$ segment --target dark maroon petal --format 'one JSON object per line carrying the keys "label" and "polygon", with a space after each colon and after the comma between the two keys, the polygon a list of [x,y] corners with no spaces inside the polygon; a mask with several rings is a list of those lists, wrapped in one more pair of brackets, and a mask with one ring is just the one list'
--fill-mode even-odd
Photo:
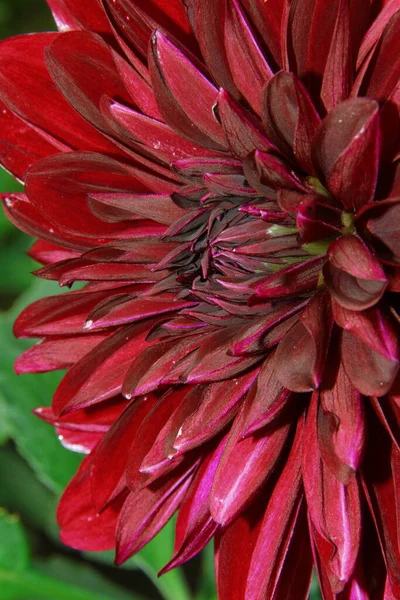
{"label": "dark maroon petal", "polygon": [[82,148],[92,151],[115,152],[116,148],[76,113],[57,90],[45,66],[44,55],[45,51],[60,35],[52,33],[43,33],[39,34],[19,36],[1,42],[0,49],[0,99],[19,116],[25,119],[31,124],[57,140],[74,149]]}
{"label": "dark maroon petal", "polygon": [[257,376],[258,370],[256,369],[248,374],[242,375],[234,380],[234,384],[230,381],[213,383],[205,387],[202,401],[195,413],[187,418],[179,432],[174,442],[174,448],[179,452],[185,452],[191,449],[199,446],[219,433],[234,417],[238,410],[240,403],[244,398],[252,383]]}
{"label": "dark maroon petal", "polygon": [[332,326],[332,320],[329,299],[325,293],[320,293],[313,297],[299,317],[298,321],[286,335],[278,346],[275,357],[277,377],[284,386],[293,391],[301,392],[310,391],[318,388],[321,382],[325,365],[329,344]]}
{"label": "dark maroon petal", "polygon": [[371,201],[374,197],[378,174],[380,151],[380,135],[379,106],[375,101],[365,98],[354,98],[341,103],[335,107],[323,121],[313,147],[315,165],[321,172],[329,190],[348,210],[356,210]]}
{"label": "dark maroon petal", "polygon": [[247,409],[246,404],[235,420],[213,482],[212,493],[210,501],[210,509],[214,520],[224,526],[232,522],[248,505],[272,473],[289,435],[290,425],[285,424],[275,429],[261,431],[252,436],[243,439],[244,428],[246,423]]}
{"label": "dark maroon petal", "polygon": [[325,283],[335,300],[345,308],[356,311],[366,309],[377,303],[383,295],[387,285],[387,278],[379,261],[371,252],[362,240],[354,236],[343,236],[332,243],[329,247],[327,254],[329,261],[324,265],[323,272]]}
{"label": "dark maroon petal", "polygon": [[261,91],[264,84],[269,80],[272,75],[272,70],[265,58],[261,48],[256,39],[246,16],[237,0],[233,0],[232,2],[228,3],[225,24],[225,44],[228,61],[233,77],[235,83],[238,89],[256,113],[260,115],[261,107]]}
{"label": "dark maroon petal", "polygon": [[[400,51],[400,10],[395,10],[387,23],[376,47],[368,70],[365,76],[361,91],[364,94],[381,102],[393,102],[398,107],[399,103],[398,96],[398,83],[400,76],[400,68],[399,61],[391,59],[394,56],[398,56]],[[392,12],[393,8],[389,11]]]}
{"label": "dark maroon petal", "polygon": [[184,374],[181,379],[190,384],[217,381],[230,378],[234,378],[252,367],[259,362],[259,357],[235,357],[228,354],[229,346],[229,341],[232,337],[234,329],[228,328],[224,331],[218,331],[209,337],[192,356],[192,364]]}
{"label": "dark maroon petal", "polygon": [[344,367],[349,378],[356,389],[366,396],[376,396],[380,397],[388,393],[395,379],[399,368],[399,364],[398,360],[391,360],[376,352],[357,337],[344,330],[342,336],[341,354]]}
{"label": "dark maroon petal", "polygon": [[317,257],[306,260],[299,264],[286,267],[255,284],[255,292],[254,296],[250,297],[250,302],[255,304],[264,300],[270,300],[291,297],[307,292],[314,291],[317,287],[321,268],[325,259],[320,257]]}
{"label": "dark maroon petal", "polygon": [[277,66],[283,66],[284,59],[282,55],[282,31],[283,29],[282,16],[285,9],[286,0],[269,0],[268,4],[261,0],[242,0],[245,7],[263,38],[265,43]]}
{"label": "dark maroon petal", "polygon": [[222,0],[184,0],[189,12],[192,16],[192,24],[202,55],[211,74],[219,86],[226,89],[235,96],[237,96],[237,92],[229,66],[224,41],[224,24],[226,20],[226,3]]}
{"label": "dark maroon petal", "polygon": [[340,592],[344,587],[354,568],[360,546],[361,530],[361,509],[360,494],[357,480],[353,478],[348,485],[341,484],[325,465],[321,458],[318,446],[317,427],[318,395],[314,393],[309,411],[305,430],[303,460],[303,478],[308,507],[311,521],[317,532],[330,547],[330,556],[324,565],[328,572],[333,592]]}
{"label": "dark maroon petal", "polygon": [[364,311],[351,311],[344,308],[336,302],[332,302],[334,321],[341,327],[356,337],[370,348],[389,360],[395,361],[399,361],[399,350],[398,333],[396,323],[391,314],[383,308],[374,307]]}
{"label": "dark maroon petal", "polygon": [[145,0],[110,0],[101,0],[101,4],[103,4],[108,12],[116,30],[120,35],[119,40],[123,48],[134,49],[146,58],[149,39],[154,30],[160,28],[169,32],[190,47],[195,45],[184,6],[182,0],[153,0],[149,2]]}
{"label": "dark maroon petal", "polygon": [[264,352],[269,345],[264,343],[267,336],[268,332],[293,315],[299,312],[304,306],[306,302],[294,302],[280,307],[275,307],[261,317],[253,319],[250,324],[247,324],[239,330],[232,340],[231,345],[231,353],[235,356],[259,354]]}
{"label": "dark maroon petal", "polygon": [[93,503],[99,512],[103,510],[118,489],[125,484],[124,474],[132,442],[145,417],[153,407],[157,399],[155,396],[146,396],[129,405],[103,438],[94,454],[91,478],[91,484]]}
{"label": "dark maroon petal", "polygon": [[267,150],[273,147],[260,129],[260,127],[255,118],[252,117],[250,113],[246,111],[223,89],[221,89],[216,99],[216,107],[217,113],[222,125],[230,149],[234,157],[243,158],[248,154],[257,149]]}
{"label": "dark maroon petal", "polygon": [[118,498],[99,515],[92,504],[90,480],[92,457],[88,456],[83,462],[77,473],[65,490],[58,506],[57,519],[61,529],[60,535],[63,542],[76,549],[87,551],[102,551],[109,550],[115,547],[115,533],[118,516],[124,497]]}
{"label": "dark maroon petal", "polygon": [[182,469],[173,477],[169,476],[165,482],[129,494],[120,512],[117,525],[116,544],[116,564],[119,565],[137,552],[152,539],[169,520],[177,509],[186,494],[192,478],[191,472],[194,468],[190,468],[189,473]]}
{"label": "dark maroon petal", "polygon": [[327,112],[331,111],[335,106],[349,97],[352,83],[352,70],[353,64],[351,31],[350,12],[350,4],[345,0],[339,0],[337,9],[337,13],[335,26],[333,33],[322,82],[321,97],[324,103]]}
{"label": "dark maroon petal", "polygon": [[291,159],[295,159],[306,172],[313,173],[314,169],[311,158],[311,146],[321,120],[306,89],[292,73],[281,71],[273,77],[264,88],[262,110],[263,121],[268,135],[270,139],[284,155]]}
{"label": "dark maroon petal", "polygon": [[281,413],[287,405],[290,396],[290,392],[282,386],[277,378],[276,374],[275,353],[271,353],[268,358],[264,361],[257,378],[249,392],[249,399],[250,407],[247,412],[245,425],[242,427],[246,436],[253,435],[257,431],[266,425],[272,423]]}
{"label": "dark maroon petal", "polygon": [[165,35],[158,31],[153,37],[149,58],[150,62],[150,69],[155,94],[161,113],[168,124],[176,131],[198,144],[209,148],[224,149],[226,144],[223,131],[215,118],[212,110],[218,91],[210,82],[182,52]]}
{"label": "dark maroon petal", "polygon": [[394,14],[398,11],[399,7],[397,0],[388,0],[382,8],[372,23],[365,35],[360,46],[357,59],[357,69],[359,69],[367,56],[380,40],[386,26],[389,22]]}
{"label": "dark maroon petal", "polygon": [[86,29],[100,33],[111,33],[109,23],[107,18],[100,6],[97,0],[86,0],[84,5],[78,0],[46,0],[49,5],[59,29],[61,31],[80,29]]}
{"label": "dark maroon petal", "polygon": [[283,190],[303,191],[304,188],[300,180],[294,172],[290,168],[287,163],[274,154],[257,150],[254,153],[247,157],[244,163],[244,172],[250,185],[251,185],[261,194],[271,198],[275,197],[274,193]]}
{"label": "dark maroon petal", "polygon": [[[315,242],[341,234],[343,227],[341,219],[341,212],[337,207],[332,205],[332,201],[319,195],[309,194],[311,195],[303,195],[301,203],[297,206],[296,224],[303,242],[308,243]],[[279,194],[279,202],[282,207],[291,209],[295,207],[297,202],[296,196],[288,196],[281,192]]]}
{"label": "dark maroon petal", "polygon": [[397,197],[392,199],[380,201],[379,203],[375,203],[366,208],[362,215],[362,219],[366,221],[366,226],[369,232],[385,246],[395,258],[396,262],[399,260],[400,254],[399,226],[400,222],[400,201]]}
{"label": "dark maroon petal", "polygon": [[321,455],[324,461],[338,480],[345,484],[349,483],[351,478],[360,466],[364,453],[367,435],[363,404],[360,394],[354,389],[345,372],[342,365],[340,365],[333,388],[321,391],[320,396],[320,404],[318,414],[318,438]]}
{"label": "dark maroon petal", "polygon": [[290,7],[288,30],[288,46],[290,70],[306,83],[307,87],[312,91],[314,98],[318,98],[320,87],[325,70],[334,30],[339,3],[339,0],[328,3],[324,0],[292,0]]}
{"label": "dark maroon petal", "polygon": [[[301,459],[302,437],[304,424],[300,421],[289,457],[266,505],[266,509],[254,548],[247,578],[246,597],[256,600],[261,600],[265,598],[280,598],[274,594],[281,575],[286,556],[293,541],[298,520],[305,520],[305,514],[301,486]],[[304,576],[308,583],[304,586],[308,589],[311,573],[311,560]]]}

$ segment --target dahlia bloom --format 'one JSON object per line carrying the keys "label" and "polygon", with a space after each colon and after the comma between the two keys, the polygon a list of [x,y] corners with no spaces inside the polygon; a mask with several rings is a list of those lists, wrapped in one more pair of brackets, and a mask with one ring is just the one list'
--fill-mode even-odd
{"label": "dahlia bloom", "polygon": [[25,183],[25,193],[4,197],[5,211],[17,227],[37,238],[30,255],[43,265],[35,274],[66,286],[85,281],[85,287],[33,303],[15,322],[15,335],[42,339],[17,360],[18,373],[68,369],[49,408],[38,408],[37,415],[54,425],[64,446],[88,454],[59,502],[58,518],[64,543],[82,550],[115,549],[118,565],[143,547],[177,511],[175,552],[164,571],[188,561],[214,537],[218,592],[220,600],[303,600],[308,596],[312,567],[316,567],[324,599],[388,600],[400,597],[400,384],[399,374],[400,208],[399,128],[400,78],[400,0],[48,0],[60,32],[22,36],[0,43],[1,159],[3,166]]}

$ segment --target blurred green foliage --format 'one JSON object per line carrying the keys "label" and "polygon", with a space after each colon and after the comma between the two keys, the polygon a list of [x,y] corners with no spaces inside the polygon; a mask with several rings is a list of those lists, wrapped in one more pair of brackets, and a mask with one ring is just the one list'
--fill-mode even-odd
{"label": "blurred green foliage", "polygon": [[[158,579],[157,573],[172,556],[174,526],[173,521],[143,550],[120,569],[114,569],[112,553],[84,554],[68,550],[59,542],[55,514],[58,497],[80,462],[80,456],[67,451],[60,445],[52,428],[37,419],[32,413],[33,408],[50,403],[53,392],[60,378],[57,374],[15,376],[12,365],[15,359],[31,342],[16,340],[12,333],[12,323],[21,309],[38,298],[61,291],[54,282],[37,281],[30,273],[38,266],[25,254],[32,241],[10,224],[0,209],[0,354],[0,491],[0,511],[0,600],[204,600],[216,599],[212,544],[205,550],[195,569],[186,570],[178,569]],[[50,12],[44,0],[0,0],[0,38],[31,31],[51,30],[55,28]],[[23,187],[0,168],[0,192],[20,191]],[[317,584],[314,580],[310,600],[318,600],[320,596]]]}

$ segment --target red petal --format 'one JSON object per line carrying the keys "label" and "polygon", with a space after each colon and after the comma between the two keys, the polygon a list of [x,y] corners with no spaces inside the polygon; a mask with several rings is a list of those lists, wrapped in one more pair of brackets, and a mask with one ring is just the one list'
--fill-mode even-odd
{"label": "red petal", "polygon": [[330,192],[349,210],[357,210],[374,198],[379,168],[380,148],[380,125],[379,106],[375,101],[365,98],[355,98],[341,103],[335,107],[323,121],[314,144],[314,161],[321,171]]}
{"label": "red petal", "polygon": [[162,571],[161,574],[184,563],[200,551],[212,537],[219,526],[212,520],[209,509],[209,498],[213,479],[223,450],[226,444],[226,436],[218,445],[216,449],[206,456],[198,470],[193,480],[179,511],[176,526],[176,532],[174,557]]}
{"label": "red petal", "polygon": [[[287,554],[294,541],[296,527],[301,524],[297,521],[303,522],[302,531],[306,521],[301,486],[301,458],[303,423],[300,421],[289,457],[268,501],[253,553],[247,578],[246,597],[256,600],[279,598],[275,593],[280,581]],[[308,566],[304,574],[305,583],[301,594],[307,593],[311,576],[312,562],[308,551]],[[295,596],[302,597],[299,589]],[[304,538],[302,544],[302,551],[307,551],[304,547]]]}
{"label": "red petal", "polygon": [[101,441],[94,454],[91,481],[93,500],[97,510],[102,511],[112,498],[122,481],[133,440],[144,419],[153,407],[157,399],[154,395],[136,400],[128,406]]}
{"label": "red petal", "polygon": [[200,145],[211,148],[222,149],[226,147],[225,137],[222,129],[214,117],[212,110],[218,91],[209,81],[190,61],[165,35],[158,31],[153,37],[150,55],[150,69],[155,93],[161,113],[168,124],[176,131]]}
{"label": "red petal", "polygon": [[400,68],[399,61],[392,60],[392,56],[398,56],[400,52],[400,11],[396,10],[393,15],[387,23],[374,52],[371,62],[364,79],[364,83],[362,87],[362,94],[375,99],[382,103],[387,102],[393,102],[398,108],[399,104],[398,91],[398,83],[400,75]]}
{"label": "red petal", "polygon": [[127,47],[130,54],[132,47],[145,58],[147,54],[148,43],[152,32],[156,29],[166,30],[179,39],[188,47],[197,48],[182,1],[178,0],[136,0],[101,0],[116,29],[120,34],[120,42],[123,48]]}
{"label": "red petal", "polygon": [[146,341],[147,334],[154,322],[147,321],[122,330],[108,338],[87,355],[69,371],[60,384],[53,399],[53,407],[56,414],[64,413],[100,402],[119,393],[126,373],[134,357],[149,345]]}
{"label": "red petal", "polygon": [[[98,303],[107,298],[111,298],[110,290],[91,293],[89,290],[77,291],[55,296],[51,296],[37,301],[27,307],[17,318],[14,327],[14,335],[17,337],[37,337],[82,334],[84,331],[84,327],[88,314]],[[119,294],[122,290],[116,290],[115,294]]]}
{"label": "red petal", "polygon": [[230,525],[226,528],[222,528],[217,532],[215,540],[215,565],[218,595],[219,600],[242,600],[245,596],[248,571],[252,555],[257,539],[263,513],[265,509],[265,498],[253,504],[245,514],[240,516]]}
{"label": "red petal", "polygon": [[[132,227],[128,224],[118,224],[102,222],[91,213],[86,201],[87,193],[103,192],[125,193],[129,192],[148,191],[145,186],[137,179],[130,169],[115,161],[99,154],[77,152],[57,155],[41,161],[33,166],[26,175],[27,194],[34,207],[41,211],[45,218],[62,230],[77,237],[91,237],[102,240],[106,237],[120,237],[123,231]],[[62,200],[68,194],[68,204]]]}
{"label": "red petal", "polygon": [[333,592],[340,592],[344,587],[354,568],[360,546],[361,528],[361,515],[360,494],[356,478],[346,486],[339,482],[326,467],[321,459],[318,446],[317,433],[317,421],[318,397],[314,394],[307,418],[304,441],[303,466],[303,479],[311,521],[318,533],[329,546],[328,561],[321,556],[325,567],[328,571]]}
{"label": "red petal", "polygon": [[68,151],[69,148],[45,132],[19,117],[10,110],[0,101],[0,161],[3,166],[17,178],[22,179],[31,165],[40,160],[58,152]]}
{"label": "red petal", "polygon": [[242,158],[254,150],[258,148],[265,150],[271,149],[272,146],[260,129],[255,119],[238,104],[233,99],[223,88],[219,93],[216,99],[216,103],[217,113],[222,125],[230,150],[235,157]]}
{"label": "red petal", "polygon": [[364,462],[363,479],[364,489],[373,520],[376,527],[394,598],[400,594],[400,573],[399,566],[400,562],[399,541],[399,506],[400,466],[399,451],[391,442],[384,430],[375,417],[371,419],[369,425],[373,439],[378,439],[380,443],[374,446],[368,444],[368,453]]}
{"label": "red petal", "polygon": [[58,27],[61,32],[70,29],[86,29],[100,33],[111,33],[108,20],[102,9],[101,9],[97,0],[85,0],[84,6],[80,0],[46,0],[50,7]]}
{"label": "red petal", "polygon": [[101,551],[110,550],[115,547],[115,531],[119,513],[124,497],[118,498],[106,509],[100,514],[95,510],[91,497],[90,478],[92,457],[88,456],[83,462],[80,468],[65,490],[58,506],[57,519],[61,529],[61,538],[64,543],[76,549],[87,551]]}
{"label": "red petal", "polygon": [[45,49],[49,47],[53,41],[59,38],[59,34],[46,33],[14,37],[1,42],[0,51],[0,96],[3,102],[20,116],[36,127],[72,148],[83,148],[90,151],[115,152],[116,148],[75,112],[58,91],[52,81],[45,65],[44,56]]}
{"label": "red petal", "polygon": [[75,31],[59,35],[46,50],[46,63],[50,74],[57,87],[72,107],[90,123],[103,132],[112,133],[100,111],[100,103],[102,96],[115,97],[129,104],[130,98],[121,80],[110,47],[99,37],[89,32]]}
{"label": "red petal", "polygon": [[320,391],[320,406],[318,414],[318,438],[321,455],[327,465],[338,480],[345,484],[349,483],[351,478],[358,469],[363,458],[367,435],[363,403],[360,395],[354,388],[346,375],[342,365],[340,366],[332,389]]}
{"label": "red petal", "polygon": [[277,378],[276,374],[275,353],[273,352],[264,360],[258,376],[249,393],[250,408],[247,413],[245,425],[243,426],[245,436],[251,435],[266,425],[274,421],[277,417],[287,405],[290,393],[287,389],[283,388]]}
{"label": "red petal", "polygon": [[117,526],[116,560],[116,564],[120,565],[131,556],[137,552],[155,536],[169,520],[179,506],[187,492],[192,478],[191,474],[182,470],[172,478],[168,476],[165,482],[136,492],[131,492],[125,502],[120,513]]}
{"label": "red petal", "polygon": [[174,448],[179,452],[185,452],[202,444],[216,435],[232,420],[236,413],[240,404],[251,385],[257,375],[258,371],[254,370],[248,374],[242,375],[233,381],[218,382],[206,386],[204,390],[204,396],[200,405],[196,412],[187,419],[183,424],[174,443]]}
{"label": "red petal", "polygon": [[225,526],[236,518],[254,498],[273,471],[289,435],[290,425],[284,425],[274,430],[263,430],[250,437],[243,439],[244,427],[246,423],[247,409],[245,405],[234,422],[227,444],[221,459],[214,479],[210,504],[211,513],[215,521]]}
{"label": "red petal", "polygon": [[51,338],[47,339],[27,350],[19,356],[15,363],[15,370],[17,374],[28,373],[39,373],[62,369],[68,369],[81,359],[98,344],[104,340],[106,336],[103,334],[93,334],[73,337]]}

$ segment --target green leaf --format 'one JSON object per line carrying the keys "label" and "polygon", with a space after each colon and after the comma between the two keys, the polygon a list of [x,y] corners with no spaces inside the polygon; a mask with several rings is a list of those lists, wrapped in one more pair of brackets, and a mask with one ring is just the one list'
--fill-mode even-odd
{"label": "green leaf", "polygon": [[144,547],[133,559],[137,566],[144,571],[153,582],[166,600],[190,600],[191,594],[183,574],[183,569],[175,569],[158,578],[157,574],[169,561],[173,554],[175,523],[175,519],[171,519],[168,523],[151,542]]}
{"label": "green leaf", "polygon": [[[167,525],[161,530],[157,536],[132,558],[122,565],[122,568],[129,569],[139,569],[147,575],[162,596],[166,600],[191,600],[192,596],[188,587],[182,568],[176,569],[158,578],[158,573],[169,561],[173,554],[175,519],[171,519]],[[105,564],[114,565],[114,552],[107,552],[105,553],[85,553],[85,555],[92,560]]]}
{"label": "green leaf", "polygon": [[57,496],[39,481],[30,467],[14,449],[5,447],[0,449],[0,506],[6,507],[9,511],[18,513],[25,523],[44,533],[61,546],[59,538],[59,531],[55,517],[57,502]]}
{"label": "green leaf", "polygon": [[0,315],[0,353],[2,357],[0,364],[0,386],[6,405],[6,417],[11,429],[11,434],[21,454],[35,471],[39,479],[53,491],[60,495],[69,480],[75,472],[81,460],[81,456],[66,450],[61,446],[52,427],[42,422],[32,413],[33,409],[43,405],[49,405],[56,387],[60,379],[60,374],[27,375],[17,376],[12,369],[15,358],[33,342],[15,340],[12,331],[12,326],[15,316],[23,306],[48,293],[49,282],[41,282],[29,291],[13,309],[10,313]]}
{"label": "green leaf", "polygon": [[317,577],[314,571],[310,592],[310,600],[322,600]]}
{"label": "green leaf", "polygon": [[210,542],[203,551],[201,555],[202,557],[202,573],[199,590],[196,597],[197,600],[217,600],[215,572],[214,565],[214,543]]}
{"label": "green leaf", "polygon": [[[18,517],[8,514],[2,509],[0,509],[0,572],[13,569],[16,573],[26,568],[29,563],[29,552],[26,539]],[[1,582],[1,574],[0,579]]]}
{"label": "green leaf", "polygon": [[[29,563],[29,551],[27,541],[22,527],[17,517],[11,516],[1,509],[0,514],[0,588],[1,600],[20,600],[24,598],[43,600],[129,600],[140,600],[137,596],[126,593],[107,581],[99,574],[93,572],[89,574],[90,568],[78,569],[72,561],[64,560],[59,561],[57,567],[48,565],[48,571],[58,574],[59,579],[32,568]],[[84,581],[86,588],[81,588],[76,584]],[[101,587],[101,591],[92,591],[93,586]],[[42,564],[42,571],[46,571],[46,565]],[[94,578],[99,578],[95,585]]]}
{"label": "green leaf", "polygon": [[84,562],[79,563],[60,556],[55,556],[45,561],[41,560],[34,564],[35,568],[42,573],[63,582],[77,586],[98,594],[105,595],[113,600],[139,600],[140,598],[136,593],[128,592],[111,582],[94,567]]}
{"label": "green leaf", "polygon": [[11,430],[11,426],[8,419],[7,412],[7,408],[5,400],[3,396],[0,391],[0,447],[7,442],[10,436]]}

